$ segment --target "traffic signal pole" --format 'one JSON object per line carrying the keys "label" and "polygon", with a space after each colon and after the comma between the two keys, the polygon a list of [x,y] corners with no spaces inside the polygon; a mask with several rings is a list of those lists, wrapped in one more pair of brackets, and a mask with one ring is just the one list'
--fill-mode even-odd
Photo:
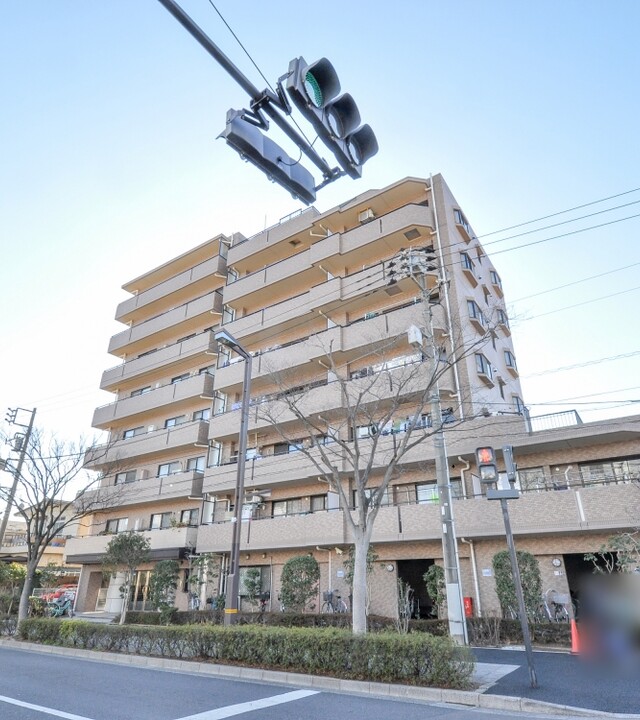
{"label": "traffic signal pole", "polygon": [[[31,417],[23,440],[17,465],[13,472],[13,482],[7,499],[7,503],[0,528],[0,547],[2,546],[6,530],[9,520],[14,501],[18,483],[21,476],[22,467],[30,439],[33,427],[36,411],[35,407],[31,412]],[[15,414],[13,414],[14,420],[11,424],[20,424],[15,422]]]}
{"label": "traffic signal pole", "polygon": [[339,178],[343,173],[334,171],[313,149],[300,134],[296,132],[278,112],[274,104],[282,105],[281,100],[274,94],[267,91],[262,92],[248,79],[174,0],[158,0],[165,8],[199,43],[248,94],[251,99],[251,107],[254,112],[264,111],[296,145],[316,166],[328,181]]}
{"label": "traffic signal pole", "polygon": [[502,489],[498,487],[499,476],[495,451],[491,446],[476,448],[476,460],[478,468],[480,482],[487,487],[486,494],[487,500],[500,500],[501,507],[505,529],[506,540],[508,548],[521,628],[529,671],[531,687],[535,689],[538,685],[537,676],[534,664],[529,626],[516,550],[509,515],[507,501],[511,499],[519,499],[520,493],[515,487],[517,476],[517,468],[513,458],[513,446],[504,446],[502,450],[507,476],[510,485],[509,489]]}

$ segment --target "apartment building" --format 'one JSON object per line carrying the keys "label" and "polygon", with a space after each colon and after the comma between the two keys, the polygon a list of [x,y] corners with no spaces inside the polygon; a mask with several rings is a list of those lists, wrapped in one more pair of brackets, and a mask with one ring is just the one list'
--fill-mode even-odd
{"label": "apartment building", "polygon": [[[429,179],[407,178],[381,190],[372,190],[322,214],[311,207],[249,238],[220,236],[124,285],[133,296],[119,306],[115,316],[130,327],[112,338],[108,349],[123,362],[104,373],[100,387],[115,393],[116,401],[95,411],[93,426],[109,430],[111,443],[96,469],[115,462],[119,469],[104,478],[103,484],[124,486],[119,506],[95,515],[81,536],[67,543],[68,558],[83,565],[77,609],[118,608],[118,581],[103,581],[99,563],[112,532],[139,530],[151,539],[152,562],[137,574],[133,606],[144,608],[149,574],[157,559],[180,559],[184,572],[177,605],[187,607],[187,578],[196,558],[208,553],[219,559],[217,572],[198,588],[201,603],[225,590],[225,574],[231,542],[244,362],[212,339],[223,325],[253,357],[241,547],[241,568],[258,567],[275,609],[282,565],[292,555],[313,554],[321,565],[321,591],[335,589],[348,597],[345,563],[351,541],[347,519],[354,502],[352,444],[363,458],[372,445],[370,483],[372,493],[408,428],[420,391],[432,381],[424,354],[407,332],[413,326],[424,328],[430,307],[434,354],[442,366],[438,387],[445,425],[464,595],[474,598],[476,609],[497,610],[490,558],[503,544],[499,508],[485,499],[474,472],[474,450],[479,444],[514,445],[520,468],[521,500],[511,502],[517,545],[538,555],[545,581],[566,592],[571,578],[582,572],[581,555],[598,547],[610,533],[637,525],[640,491],[633,481],[640,467],[637,419],[535,431],[526,417],[501,280],[444,180],[439,175]],[[394,616],[397,577],[412,584],[422,616],[432,611],[421,577],[430,564],[443,562],[431,416],[427,407],[419,419],[426,437],[406,454],[382,499],[372,538],[377,558],[373,569],[371,612]],[[367,406],[361,422],[343,422],[347,394],[372,391],[372,380],[383,375],[389,382]],[[436,271],[424,274],[423,282],[397,269],[417,250],[434,254]],[[327,484],[321,457],[329,445],[343,494]],[[384,425],[377,421],[393,405]]]}

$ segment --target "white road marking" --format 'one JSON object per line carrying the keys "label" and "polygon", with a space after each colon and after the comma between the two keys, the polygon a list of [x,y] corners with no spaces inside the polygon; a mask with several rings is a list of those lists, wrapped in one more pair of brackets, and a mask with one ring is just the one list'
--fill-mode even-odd
{"label": "white road marking", "polygon": [[90,720],[89,718],[66,712],[29,703],[4,696],[0,696],[0,702],[4,702],[10,704],[39,712],[68,720]]}
{"label": "white road marking", "polygon": [[320,691],[304,690],[298,690],[283,694],[220,708],[181,718],[177,720],[219,720],[255,710],[273,706],[293,701],[316,694]]}

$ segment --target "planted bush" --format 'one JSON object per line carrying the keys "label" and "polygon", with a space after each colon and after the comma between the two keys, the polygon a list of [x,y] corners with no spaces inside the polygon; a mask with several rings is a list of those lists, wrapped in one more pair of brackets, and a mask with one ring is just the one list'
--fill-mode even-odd
{"label": "planted bush", "polygon": [[473,661],[467,649],[457,646],[448,638],[422,633],[403,635],[388,632],[354,635],[348,630],[333,628],[286,628],[251,625],[224,627],[213,625],[193,625],[181,627],[143,627],[102,625],[78,621],[63,621],[52,619],[27,619],[19,625],[19,636],[25,640],[72,647],[175,658],[207,660],[218,663],[233,664],[325,675],[343,678],[381,682],[398,682],[427,686],[467,688],[473,668]]}

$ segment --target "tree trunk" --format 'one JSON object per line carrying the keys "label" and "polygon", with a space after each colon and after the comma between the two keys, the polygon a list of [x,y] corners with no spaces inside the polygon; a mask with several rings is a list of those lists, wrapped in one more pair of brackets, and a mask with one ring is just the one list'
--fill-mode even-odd
{"label": "tree trunk", "polygon": [[368,535],[358,528],[354,534],[354,552],[352,615],[352,630],[354,634],[366,634],[367,630],[367,558],[369,543]]}
{"label": "tree trunk", "polygon": [[27,571],[20,599],[18,615],[18,621],[28,618],[29,604],[29,599],[31,595],[35,580],[35,576],[37,568],[37,559],[36,561],[27,562]]}
{"label": "tree trunk", "polygon": [[127,612],[131,589],[131,585],[132,573],[128,572],[125,575],[125,590],[123,599],[123,603],[120,616],[119,625],[123,625],[125,622]]}

